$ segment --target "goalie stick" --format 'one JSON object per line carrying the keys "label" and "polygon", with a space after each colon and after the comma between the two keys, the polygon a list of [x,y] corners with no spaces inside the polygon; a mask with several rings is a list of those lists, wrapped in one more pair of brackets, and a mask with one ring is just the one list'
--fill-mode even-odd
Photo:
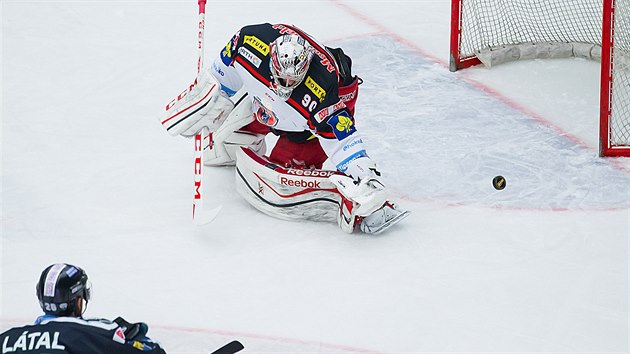
{"label": "goalie stick", "polygon": [[[203,167],[204,139],[207,135],[209,148],[211,148],[210,143],[212,139],[211,133],[206,126],[200,132],[195,135],[194,140],[194,190],[192,216],[194,223],[198,225],[206,224],[212,221],[217,215],[222,207],[221,206],[208,210],[203,207]],[[203,66],[205,21],[205,8],[206,0],[198,0],[199,11],[198,24],[198,51],[197,74],[201,72]]]}
{"label": "goalie stick", "polygon": [[243,344],[236,340],[235,340],[210,353],[213,354],[232,354],[236,353],[240,351],[244,348]]}

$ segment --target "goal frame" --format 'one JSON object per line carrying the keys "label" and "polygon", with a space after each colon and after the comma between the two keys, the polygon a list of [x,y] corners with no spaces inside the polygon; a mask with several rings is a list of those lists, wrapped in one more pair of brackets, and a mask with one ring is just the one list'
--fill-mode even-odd
{"label": "goal frame", "polygon": [[[602,32],[601,36],[602,42],[601,51],[600,98],[599,121],[599,155],[603,157],[606,156],[630,156],[630,146],[613,146],[610,141],[611,131],[610,123],[612,111],[611,99],[612,99],[613,68],[614,34],[614,22],[615,0],[602,0]],[[482,62],[475,54],[464,56],[460,55],[461,42],[462,38],[462,5],[465,0],[451,0],[450,56],[449,67],[450,71],[455,71],[482,64]]]}

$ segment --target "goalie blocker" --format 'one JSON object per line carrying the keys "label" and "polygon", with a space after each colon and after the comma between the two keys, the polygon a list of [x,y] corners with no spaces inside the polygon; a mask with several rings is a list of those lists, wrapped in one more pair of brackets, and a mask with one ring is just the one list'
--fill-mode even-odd
{"label": "goalie blocker", "polygon": [[369,183],[380,183],[376,181],[369,181],[354,183],[352,179],[340,172],[327,170],[285,168],[271,162],[266,158],[246,148],[239,148],[236,154],[236,184],[237,192],[254,207],[264,213],[277,218],[288,220],[336,221],[345,232],[352,233],[357,225],[363,232],[373,234],[382,232],[407,216],[409,212],[401,210],[393,203],[386,200],[382,189]]}

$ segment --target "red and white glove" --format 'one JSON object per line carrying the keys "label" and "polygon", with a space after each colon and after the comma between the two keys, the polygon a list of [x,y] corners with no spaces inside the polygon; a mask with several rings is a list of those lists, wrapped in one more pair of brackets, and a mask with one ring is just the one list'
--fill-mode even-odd
{"label": "red and white glove", "polygon": [[376,170],[376,166],[369,157],[363,157],[351,161],[348,167],[348,172],[353,172],[358,176],[363,176],[356,179],[351,177],[342,175],[334,175],[329,178],[336,187],[342,196],[342,202],[340,206],[340,212],[337,219],[338,223],[342,230],[348,233],[352,233],[356,224],[360,223],[363,217],[367,216],[383,206],[387,199],[386,191],[384,186],[379,177],[380,173]]}
{"label": "red and white glove", "polygon": [[210,131],[215,132],[227,117],[235,105],[222,93],[220,85],[211,73],[206,70],[202,70],[199,75],[191,85],[174,99],[166,105],[165,111],[160,118],[160,122],[172,136],[179,135],[188,137],[193,136],[197,133],[204,127],[208,127]]}

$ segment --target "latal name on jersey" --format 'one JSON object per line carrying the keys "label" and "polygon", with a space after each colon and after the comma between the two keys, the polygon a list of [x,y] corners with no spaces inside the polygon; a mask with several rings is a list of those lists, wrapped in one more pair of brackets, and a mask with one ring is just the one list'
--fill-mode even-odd
{"label": "latal name on jersey", "polygon": [[42,349],[55,350],[64,350],[65,346],[59,344],[59,332],[52,332],[52,336],[50,332],[32,332],[24,331],[11,346],[9,344],[10,336],[5,337],[2,346],[2,354],[30,350],[38,350]]}

